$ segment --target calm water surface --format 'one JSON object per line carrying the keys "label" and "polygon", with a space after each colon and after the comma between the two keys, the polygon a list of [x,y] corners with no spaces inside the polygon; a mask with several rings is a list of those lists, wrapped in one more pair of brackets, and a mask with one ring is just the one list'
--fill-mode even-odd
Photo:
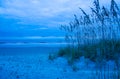
{"label": "calm water surface", "polygon": [[63,37],[27,37],[21,38],[15,37],[13,38],[1,38],[0,41],[0,55],[18,55],[33,54],[45,54],[57,52],[59,49],[60,48],[66,46],[66,44]]}

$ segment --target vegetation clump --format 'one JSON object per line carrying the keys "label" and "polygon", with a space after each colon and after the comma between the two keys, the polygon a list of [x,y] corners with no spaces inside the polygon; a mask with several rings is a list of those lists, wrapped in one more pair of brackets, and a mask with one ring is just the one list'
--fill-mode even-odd
{"label": "vegetation clump", "polygon": [[60,50],[58,54],[60,56],[64,56],[68,58],[69,59],[70,57],[72,61],[74,61],[80,57],[83,56],[90,59],[91,60],[95,62],[99,60],[102,62],[102,60],[111,60],[118,61],[120,54],[120,10],[118,6],[114,0],[111,0],[111,4],[110,8],[108,8],[104,6],[101,7],[99,3],[99,0],[94,0],[94,7],[90,7],[91,11],[90,13],[86,13],[83,9],[80,8],[82,15],[79,16],[75,15],[73,16],[75,17],[73,21],[72,21],[67,25],[63,25],[61,26],[61,30],[64,30],[66,33],[66,42],[68,42],[68,47]]}
{"label": "vegetation clump", "polygon": [[100,0],[94,0],[94,7],[91,7],[91,12],[88,13],[83,10],[84,9],[79,8],[81,11],[81,15],[77,16],[78,15],[74,15],[74,20],[72,21],[67,25],[62,25],[60,28],[60,29],[65,31],[66,33],[65,39],[68,44],[68,45],[66,48],[60,49],[56,56],[59,57],[65,57],[70,65],[72,64],[82,56],[83,56],[86,58],[90,59],[90,60],[95,62],[98,63],[106,61],[113,60],[115,61],[118,68],[119,68],[120,64],[120,57],[119,59],[120,53],[120,10],[118,6],[114,0],[111,0],[111,3],[110,8],[104,6],[100,6],[99,1]]}
{"label": "vegetation clump", "polygon": [[[87,45],[83,45],[79,47],[79,49],[76,48],[78,47],[73,48],[67,47],[63,49],[60,49],[57,55],[59,57],[73,58],[74,60],[77,59],[78,59],[82,56],[86,57],[84,58],[89,58],[91,60],[95,62],[96,60],[101,58],[107,60],[115,60],[119,57],[120,53],[120,41],[113,41],[107,40],[105,41],[100,41],[99,43]],[[114,43],[114,46],[111,44]],[[106,42],[106,44],[103,43]]]}

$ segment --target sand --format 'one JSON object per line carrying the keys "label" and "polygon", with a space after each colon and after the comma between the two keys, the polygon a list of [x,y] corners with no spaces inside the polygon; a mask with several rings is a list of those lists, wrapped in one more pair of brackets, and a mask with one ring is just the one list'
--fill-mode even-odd
{"label": "sand", "polygon": [[73,71],[73,69],[68,64],[66,59],[62,58],[58,58],[53,61],[49,60],[48,59],[48,54],[38,54],[40,55],[36,54],[38,55],[22,55],[6,56],[0,56],[0,79],[93,79],[93,76],[97,75],[94,73],[95,69],[95,63],[92,62],[88,60],[84,59],[84,57],[81,57],[78,64],[77,62],[76,64],[78,68],[79,66],[79,70],[75,71]]}

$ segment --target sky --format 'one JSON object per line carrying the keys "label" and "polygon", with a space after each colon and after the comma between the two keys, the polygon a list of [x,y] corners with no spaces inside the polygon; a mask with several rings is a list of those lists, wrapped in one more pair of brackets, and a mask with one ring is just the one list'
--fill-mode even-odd
{"label": "sky", "polygon": [[[9,36],[28,36],[30,35],[35,36],[46,35],[51,34],[51,36],[55,35],[59,35],[62,33],[57,33],[61,31],[58,31],[58,30],[60,26],[68,23],[73,19],[73,15],[75,14],[79,14],[79,7],[83,8],[85,11],[89,11],[90,10],[89,7],[92,6],[93,0],[0,0],[0,37]],[[110,1],[111,0],[100,0],[100,3],[103,5],[109,5]],[[120,0],[116,0],[117,3],[120,3]]]}

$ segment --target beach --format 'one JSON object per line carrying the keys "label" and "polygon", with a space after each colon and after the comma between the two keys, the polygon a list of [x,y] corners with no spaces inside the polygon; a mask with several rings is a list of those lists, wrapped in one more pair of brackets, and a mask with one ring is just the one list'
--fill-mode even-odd
{"label": "beach", "polygon": [[[60,49],[65,47],[67,44],[63,42],[61,43],[57,43],[47,42],[49,43],[41,42],[43,43],[37,42],[29,42],[19,41],[21,42],[14,40],[16,41],[9,42],[5,42],[0,44],[0,79],[94,79],[100,78],[98,77],[105,74],[103,73],[108,73],[107,77],[107,79],[109,75],[111,78],[112,79],[114,79],[112,75],[111,77],[110,75],[111,73],[115,73],[113,67],[114,69],[114,62],[112,61],[107,62],[110,67],[109,70],[111,71],[107,72],[106,70],[99,71],[100,69],[96,67],[96,64],[88,59],[82,56],[72,65],[69,64],[67,59],[63,57],[57,57],[56,59],[52,60],[49,59],[49,55],[52,54],[54,55],[57,54]],[[104,79],[104,76],[102,76],[101,79]],[[106,68],[107,70],[107,67]]]}
{"label": "beach", "polygon": [[[0,56],[0,79],[77,79],[81,78],[82,79],[86,78],[90,76],[86,71],[83,71],[79,72],[81,71],[76,72],[72,70],[70,66],[68,65],[66,60],[63,58],[59,58],[54,61],[55,62],[48,60],[48,55],[44,55],[40,54],[42,55],[30,55],[22,56],[24,55],[18,56]],[[82,73],[84,72],[84,74]]]}
{"label": "beach", "polygon": [[[41,48],[40,50],[40,47],[14,47],[6,47],[2,48],[1,49],[1,50],[4,54],[1,53],[0,56],[0,79],[90,79],[88,78],[92,79],[96,77],[94,76],[98,76],[101,74],[96,74],[95,63],[88,60],[83,57],[82,56],[77,64],[76,62],[77,67],[79,67],[79,70],[75,71],[74,71],[68,63],[66,59],[60,57],[52,61],[48,59],[49,54],[50,50],[51,49],[53,50],[54,49],[54,52],[58,50],[57,49],[53,48],[48,49],[49,48]],[[7,54],[5,54],[5,51],[9,53]],[[23,53],[23,52],[27,52],[25,53]],[[113,77],[110,78],[113,79]],[[49,51],[44,51],[47,50]],[[16,51],[16,55],[15,53]]]}

